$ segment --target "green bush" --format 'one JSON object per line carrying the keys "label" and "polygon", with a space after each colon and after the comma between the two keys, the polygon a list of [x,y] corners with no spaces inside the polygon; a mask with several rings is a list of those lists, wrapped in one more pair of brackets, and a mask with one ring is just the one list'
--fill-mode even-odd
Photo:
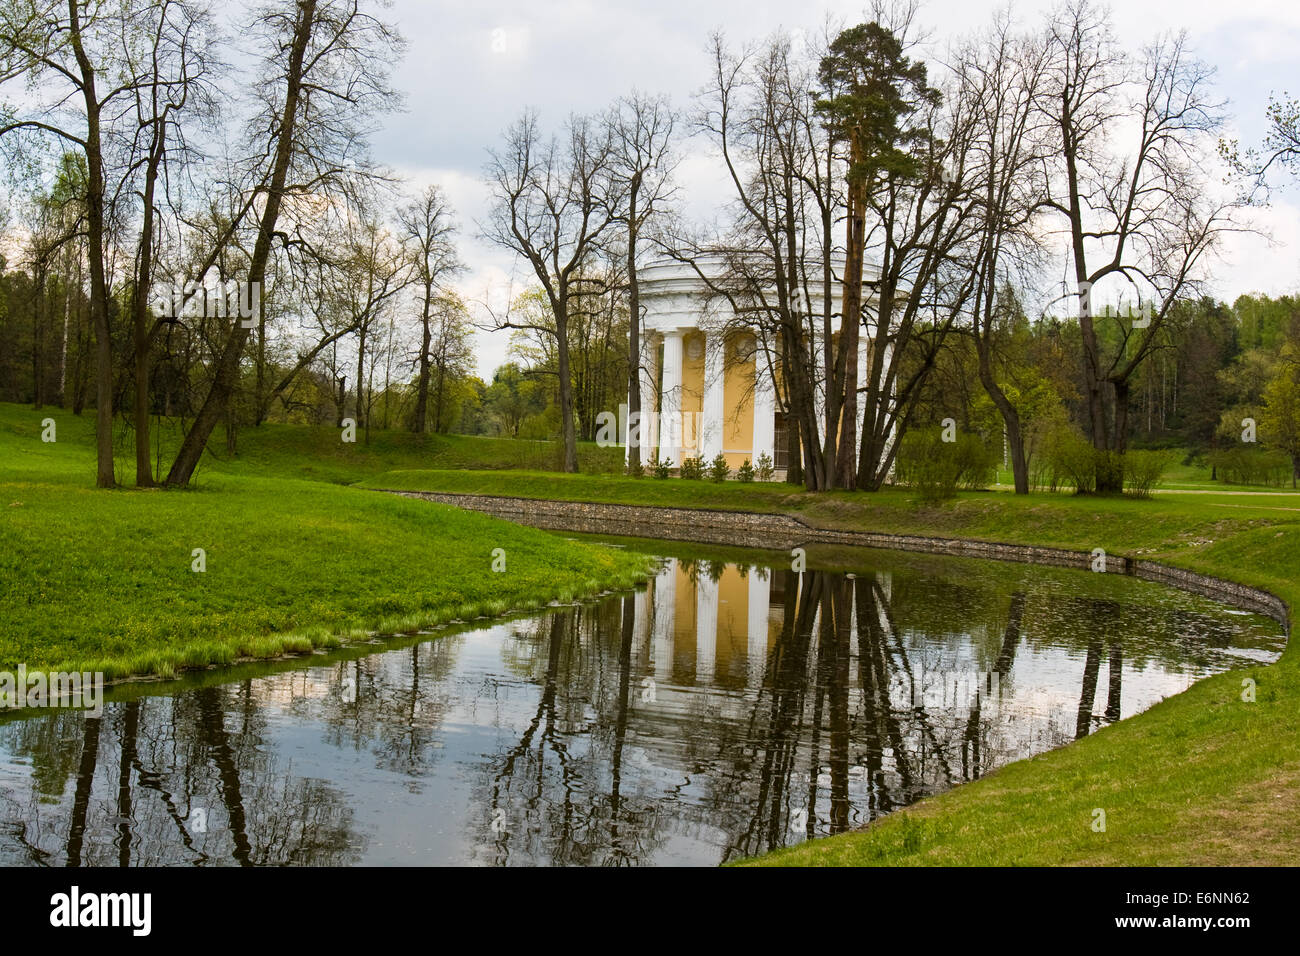
{"label": "green bush", "polygon": [[736,478],[739,482],[746,483],[752,483],[755,479],[755,469],[747,457],[742,464],[736,471]]}
{"label": "green bush", "polygon": [[997,454],[976,434],[961,434],[955,443],[947,443],[953,450],[954,458],[958,468],[957,480],[961,487],[971,490],[987,487],[996,481]]}
{"label": "green bush", "polygon": [[661,459],[657,452],[652,459],[650,465],[654,478],[659,479],[665,479],[669,478],[673,465],[671,459]]}
{"label": "green bush", "polygon": [[730,468],[724,454],[719,453],[713,460],[708,469],[708,476],[710,480],[716,483],[725,482],[730,474]]}
{"label": "green bush", "polygon": [[774,479],[775,471],[775,466],[772,458],[768,453],[764,452],[757,459],[755,471],[755,476],[759,481],[768,482]]}
{"label": "green bush", "polygon": [[680,474],[681,479],[696,480],[700,480],[704,478],[705,469],[702,460],[697,457],[691,457],[682,459]]}
{"label": "green bush", "polygon": [[1065,486],[1073,487],[1076,494],[1088,494],[1096,489],[1097,463],[1096,453],[1091,443],[1073,430],[1063,430],[1051,436],[1044,451],[1052,491]]}
{"label": "green bush", "polygon": [[1267,450],[1254,445],[1241,445],[1211,451],[1207,457],[1208,463],[1214,468],[1217,479],[1229,484],[1284,486],[1290,483],[1292,471],[1290,459],[1285,453],[1274,450]]}
{"label": "green bush", "polygon": [[944,442],[936,429],[924,428],[906,432],[900,443],[896,464],[896,476],[900,483],[919,490],[922,501],[940,501],[953,497],[959,487],[970,489],[987,486],[995,472],[996,456],[976,434],[959,434],[956,441]]}
{"label": "green bush", "polygon": [[1128,450],[1123,457],[1124,481],[1125,491],[1139,497],[1148,497],[1172,463],[1174,452],[1166,450]]}

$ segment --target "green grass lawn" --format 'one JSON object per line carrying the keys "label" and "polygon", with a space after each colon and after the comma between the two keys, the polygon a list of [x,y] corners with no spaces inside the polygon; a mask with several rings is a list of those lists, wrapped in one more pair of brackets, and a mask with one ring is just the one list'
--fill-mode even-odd
{"label": "green grass lawn", "polygon": [[[1056,751],[1014,764],[854,832],[810,842],[747,862],[760,865],[1156,865],[1300,863],[1300,652],[1290,645],[1278,663],[1212,677],[1146,711]],[[585,476],[409,470],[374,476],[367,483],[376,487],[788,513],[816,526],[1045,545],[1139,556],[1266,588],[1296,607],[1300,599],[1300,494],[1162,494],[1147,500],[1041,494],[1019,497],[1004,492],[964,493],[942,506],[920,506],[907,491],[809,495],[787,486]],[[1256,681],[1256,701],[1242,701],[1244,678]],[[1092,829],[1098,808],[1106,813],[1106,831]]]}
{"label": "green grass lawn", "polygon": [[[369,631],[407,631],[485,614],[493,615],[631,584],[645,568],[644,558],[449,508],[331,484],[359,456],[358,471],[411,461],[399,451],[413,436],[391,436],[375,448],[311,455],[311,429],[248,430],[240,441],[248,457],[207,463],[194,491],[94,490],[91,421],[61,412],[0,406],[0,669],[101,670],[110,678],[141,674],[170,675],[180,668],[305,651]],[[475,442],[435,441],[440,455],[463,454]],[[55,417],[58,441],[42,443],[40,421]],[[504,550],[505,572],[491,571],[495,548]],[[205,550],[206,571],[192,570],[196,548]]]}
{"label": "green grass lawn", "polygon": [[[179,667],[305,650],[363,629],[396,631],[568,597],[632,580],[644,566],[633,554],[583,545],[469,513],[368,490],[384,488],[788,513],[812,525],[1046,545],[1146,557],[1269,589],[1295,607],[1300,599],[1300,494],[1161,493],[1150,500],[967,492],[940,506],[920,506],[907,491],[810,495],[788,486],[540,473],[555,451],[545,444],[374,433],[370,444],[342,445],[334,430],[270,426],[241,432],[238,456],[209,455],[191,492],[94,491],[90,424],[69,414],[0,405],[0,670],[22,663],[126,673],[171,673]],[[1014,764],[854,832],[805,844],[751,862],[766,864],[1222,864],[1300,863],[1300,653],[1290,646],[1278,663],[1210,678],[1145,712],[1056,751]],[[621,450],[587,447],[583,465],[600,471],[616,466]],[[40,443],[40,419],[58,421],[59,443]],[[493,547],[507,551],[507,574],[489,571]],[[195,547],[207,549],[207,573],[190,571]],[[1241,700],[1246,677],[1258,684],[1254,703]],[[1092,829],[1097,808],[1106,812],[1106,832]]]}

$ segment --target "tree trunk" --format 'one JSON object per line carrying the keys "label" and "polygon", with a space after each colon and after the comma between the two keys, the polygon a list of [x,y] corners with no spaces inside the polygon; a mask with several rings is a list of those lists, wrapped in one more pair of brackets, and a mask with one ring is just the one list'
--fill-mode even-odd
{"label": "tree trunk", "polygon": [[357,425],[363,427],[366,423],[366,418],[363,412],[363,384],[365,380],[365,366],[366,324],[364,319],[359,331],[358,362],[358,375],[356,379],[355,418]]}
{"label": "tree trunk", "polygon": [[1100,453],[1098,458],[1097,493],[1116,494],[1122,493],[1124,476],[1123,461],[1127,446],[1128,418],[1130,399],[1130,386],[1127,380],[1112,381],[1114,401],[1112,432],[1108,449]]}
{"label": "tree trunk", "polygon": [[1005,425],[1013,472],[1016,494],[1029,494],[1029,479],[1021,419],[1018,412],[997,383],[992,371],[990,345],[979,328],[980,320],[977,316],[975,338],[978,357],[979,376],[984,389],[1002,416]]}
{"label": "tree trunk", "polygon": [[636,258],[638,237],[637,214],[637,194],[640,180],[634,179],[629,194],[629,220],[627,251],[628,302],[629,310],[628,363],[628,465],[634,468],[641,463],[640,442],[642,435],[641,411],[640,354],[641,347],[640,326],[639,283]]}
{"label": "tree trunk", "polygon": [[[839,487],[852,489],[856,486],[857,468],[856,453],[858,449],[857,422],[858,354],[862,305],[861,300],[863,261],[865,250],[865,199],[861,181],[851,181],[849,185],[845,268],[843,286],[840,352],[844,358],[843,393],[840,417],[840,435],[836,468]],[[855,133],[851,161],[855,166],[860,159]]]}
{"label": "tree trunk", "polygon": [[132,306],[133,317],[134,399],[133,413],[135,434],[136,484],[140,488],[154,486],[150,452],[150,380],[151,331],[148,304],[149,288],[152,282],[154,214],[153,204],[158,165],[161,160],[160,145],[156,139],[163,134],[155,128],[155,141],[151,146],[144,187],[141,233]]}
{"label": "tree trunk", "polygon": [[47,275],[43,265],[39,264],[34,270],[33,323],[33,340],[32,359],[33,381],[33,410],[41,410],[43,403],[43,390],[42,386],[44,359],[44,334]]}
{"label": "tree trunk", "polygon": [[97,487],[110,488],[115,487],[112,434],[113,396],[112,347],[108,313],[108,296],[104,257],[104,214],[105,188],[102,154],[100,104],[97,94],[95,70],[84,50],[80,32],[80,17],[76,0],[68,0],[70,23],[69,37],[79,69],[87,123],[85,145],[88,175],[86,220],[91,287],[90,296],[91,318],[96,340],[96,421]]}
{"label": "tree trunk", "polygon": [[[304,56],[314,26],[317,0],[297,0],[298,16],[290,49],[286,94],[271,180],[251,261],[248,282],[260,288],[266,273],[273,233],[279,213],[293,149],[293,138],[302,80]],[[184,488],[190,480],[211,434],[229,403],[237,379],[244,346],[251,330],[241,321],[237,321],[218,361],[213,383],[195,420],[185,437],[167,478],[167,485]]]}
{"label": "tree trunk", "polygon": [[564,450],[563,472],[576,474],[579,470],[576,443],[576,435],[573,416],[573,399],[568,342],[567,311],[567,301],[563,301],[556,310],[557,352],[557,368],[559,380],[559,390],[561,421]]}
{"label": "tree trunk", "polygon": [[419,434],[427,433],[427,413],[430,371],[429,364],[429,355],[431,347],[430,302],[432,295],[432,283],[426,280],[424,284],[424,290],[422,314],[422,345],[419,360],[419,376],[413,426],[413,431]]}

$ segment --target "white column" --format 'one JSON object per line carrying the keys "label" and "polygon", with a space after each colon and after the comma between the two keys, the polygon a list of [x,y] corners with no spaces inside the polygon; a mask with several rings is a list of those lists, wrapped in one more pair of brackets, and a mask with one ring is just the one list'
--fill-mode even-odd
{"label": "white column", "polygon": [[682,429],[681,404],[683,371],[683,332],[679,328],[663,332],[663,359],[659,451],[661,460],[670,460],[675,467],[681,464],[681,450],[680,446]]}
{"label": "white column", "polygon": [[[857,383],[860,390],[865,385],[869,369],[868,357],[870,349],[869,341],[863,334],[864,330],[859,329],[857,368]],[[860,393],[857,397],[857,429],[856,433],[861,441],[865,416],[865,403],[863,397]]]}
{"label": "white column", "polygon": [[[814,394],[814,409],[819,443],[823,443],[825,438],[826,398],[826,378],[829,372],[823,368],[820,372],[813,376],[811,383]],[[814,369],[820,368],[824,357],[823,352],[823,336],[814,331],[810,338],[810,358]]]}
{"label": "white column", "polygon": [[665,681],[671,679],[674,648],[675,589],[677,570],[677,559],[670,559],[654,580],[654,643],[653,654],[656,680]]}
{"label": "white column", "polygon": [[643,333],[640,384],[640,401],[641,411],[640,434],[640,452],[642,466],[648,466],[652,456],[652,451],[658,440],[658,415],[655,410],[657,394],[658,368],[658,350],[659,338],[657,333],[647,331]]}
{"label": "white column", "polygon": [[759,457],[765,452],[775,463],[774,431],[775,397],[774,385],[768,371],[765,352],[755,347],[755,372],[753,406],[754,410],[752,463],[756,464]]}
{"label": "white column", "polygon": [[748,576],[748,602],[747,643],[748,683],[752,688],[761,686],[766,666],[769,634],[770,572],[768,568],[752,567]]}
{"label": "white column", "polygon": [[[888,454],[892,448],[897,437],[897,420],[895,420],[893,428],[891,427],[885,441],[885,454]],[[893,346],[891,342],[884,346],[883,368],[888,369],[893,359]],[[896,461],[891,466],[889,473],[889,477],[892,481],[894,474],[896,465]],[[893,397],[892,393],[887,399],[882,399],[882,401],[892,401]]]}
{"label": "white column", "polygon": [[697,604],[696,653],[696,685],[704,685],[712,683],[716,667],[717,622],[718,610],[718,585],[702,567],[696,581]]}
{"label": "white column", "polygon": [[706,464],[723,451],[723,439],[725,411],[725,339],[721,332],[706,333],[705,351],[704,388],[700,444],[701,456]]}
{"label": "white column", "polygon": [[651,589],[647,587],[636,592],[634,599],[634,617],[632,659],[634,671],[638,668],[645,655],[647,640],[649,636],[649,624],[651,616]]}

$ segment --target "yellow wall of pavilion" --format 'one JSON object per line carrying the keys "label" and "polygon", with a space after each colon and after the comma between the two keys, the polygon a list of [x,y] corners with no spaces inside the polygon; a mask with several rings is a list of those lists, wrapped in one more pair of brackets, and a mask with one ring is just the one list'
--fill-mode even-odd
{"label": "yellow wall of pavilion", "polygon": [[753,399],[753,388],[755,377],[755,363],[752,351],[752,336],[747,333],[737,333],[727,337],[724,364],[724,417],[722,431],[722,446],[729,466],[733,469],[738,468],[746,460],[753,461],[754,408]]}
{"label": "yellow wall of pavilion", "polygon": [[700,441],[698,425],[703,405],[705,358],[705,338],[702,332],[694,331],[685,335],[683,340],[681,409],[682,415],[682,458],[698,457]]}
{"label": "yellow wall of pavilion", "polygon": [[[736,565],[727,565],[717,583],[718,598],[716,628],[714,682],[722,686],[744,686],[749,650],[749,579]],[[686,672],[677,670],[676,661],[696,661],[698,652],[698,596],[697,585],[685,566],[678,563],[674,592],[673,626],[674,644],[674,680],[687,680]],[[773,627],[770,617],[765,623],[764,648],[770,651],[780,627]]]}

